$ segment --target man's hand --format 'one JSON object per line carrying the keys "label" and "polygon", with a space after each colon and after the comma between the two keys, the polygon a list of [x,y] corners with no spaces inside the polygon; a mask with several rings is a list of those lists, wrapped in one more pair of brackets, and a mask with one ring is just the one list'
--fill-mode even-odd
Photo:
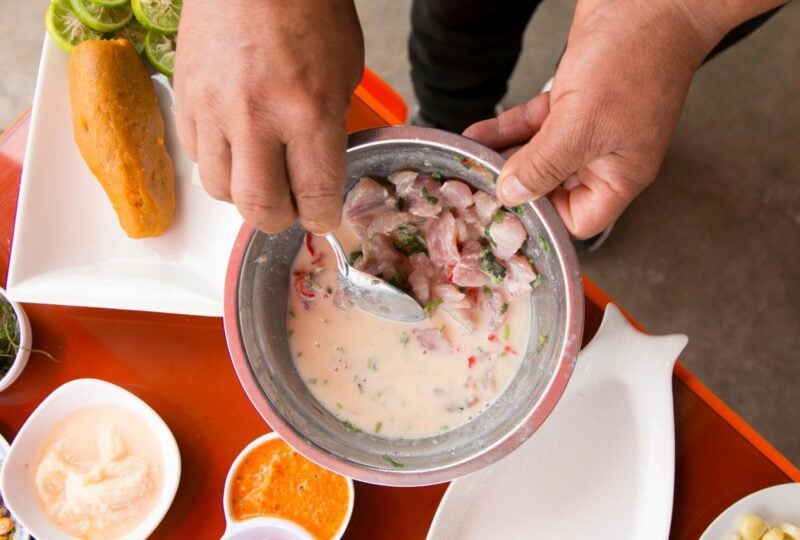
{"label": "man's hand", "polygon": [[472,125],[463,134],[499,150],[522,145],[508,160],[498,180],[497,195],[506,205],[516,205],[548,194],[570,233],[577,238],[589,238],[612,224],[632,200],[655,178],[677,122],[693,75],[707,54],[737,19],[725,18],[702,9],[703,0],[663,0],[635,1],[579,0],[566,48],[555,75],[552,90],[495,118]]}
{"label": "man's hand", "polygon": [[278,0],[244,1],[193,0],[185,3],[180,25],[175,74],[176,110],[179,137],[186,152],[198,163],[201,180],[211,197],[235,203],[244,220],[265,232],[277,232],[291,225],[298,215],[306,230],[325,233],[338,225],[341,212],[346,143],[345,120],[351,94],[360,79],[363,68],[363,39],[352,0],[333,0],[322,2],[299,0],[288,2]]}

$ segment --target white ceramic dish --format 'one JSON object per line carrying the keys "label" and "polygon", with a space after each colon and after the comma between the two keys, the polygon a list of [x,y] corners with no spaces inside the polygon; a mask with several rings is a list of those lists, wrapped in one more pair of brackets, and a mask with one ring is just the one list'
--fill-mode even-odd
{"label": "white ceramic dish", "polygon": [[[29,540],[30,536],[28,532],[17,522],[12,513],[11,517],[15,522],[15,531],[9,536],[10,540]],[[9,445],[5,438],[0,435],[0,468],[1,468],[9,449]]]}
{"label": "white ceramic dish", "polygon": [[175,168],[177,208],[174,223],[166,233],[156,238],[132,240],[125,235],[103,190],[82,159],[73,138],[67,79],[68,56],[46,36],[44,42],[33,104],[31,123],[21,182],[7,286],[10,297],[16,301],[215,316],[222,316],[223,290],[228,254],[242,222],[234,206],[211,199],[192,177],[193,164],[180,149],[175,129],[171,90],[165,76],[154,76],[167,131],[166,143]]}
{"label": "white ceramic dish", "polygon": [[35,492],[33,479],[34,463],[45,438],[59,420],[72,411],[88,405],[108,403],[128,409],[144,420],[159,441],[163,458],[163,483],[162,492],[151,514],[137,527],[121,540],[132,540],[146,538],[162,520],[171,504],[179,484],[181,465],[180,454],[174,437],[168,427],[153,409],[133,394],[113,384],[95,379],[78,379],[67,383],[56,389],[41,403],[24,424],[15,438],[0,472],[0,489],[5,494],[7,506],[19,521],[34,537],[52,540],[58,540],[71,538],[55,527],[40,509]]}
{"label": "white ceramic dish", "polygon": [[0,392],[9,387],[20,376],[26,365],[31,351],[32,336],[30,324],[26,314],[21,305],[9,299],[4,289],[0,288],[0,297],[4,298],[8,301],[16,316],[19,332],[19,347],[15,358],[8,371],[0,379]]}
{"label": "white ceramic dish", "polygon": [[577,365],[564,394],[554,410],[537,433],[510,455],[492,466],[453,482],[443,498],[428,535],[429,540],[462,540],[496,538],[507,540],[526,538],[613,538],[617,540],[666,539],[669,533],[672,509],[674,476],[674,428],[671,378],[674,362],[688,340],[682,335],[654,337],[641,334],[630,325],[615,306],[609,305],[596,336],[580,354]]}
{"label": "white ceramic dish", "polygon": [[701,536],[700,540],[725,540],[738,530],[739,520],[746,514],[755,514],[766,520],[772,528],[787,522],[800,527],[800,483],[788,483],[774,486],[760,490],[741,499],[732,505],[715,519]]}
{"label": "white ceramic dish", "polygon": [[[226,529],[222,540],[312,540],[313,538],[303,527],[289,520],[272,517],[256,518],[244,520],[234,519],[231,504],[231,491],[235,473],[242,461],[253,449],[270,440],[279,439],[279,435],[273,431],[255,439],[244,448],[234,460],[230,467],[226,478],[223,496],[223,506],[226,523]],[[333,540],[341,539],[349,523],[353,511],[355,495],[353,482],[351,478],[344,477],[347,481],[349,500],[345,517]]]}

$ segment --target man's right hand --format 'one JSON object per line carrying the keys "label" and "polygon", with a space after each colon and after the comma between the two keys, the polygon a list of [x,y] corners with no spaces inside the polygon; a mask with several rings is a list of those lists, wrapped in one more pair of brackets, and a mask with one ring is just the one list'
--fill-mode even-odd
{"label": "man's right hand", "polygon": [[175,74],[176,110],[179,138],[184,149],[198,164],[203,186],[212,197],[234,203],[246,222],[265,232],[277,232],[289,227],[298,216],[306,229],[320,234],[338,226],[341,213],[346,143],[345,120],[351,95],[363,72],[363,38],[352,0],[330,0],[326,2],[263,0],[257,2],[205,0],[185,2],[180,25]]}

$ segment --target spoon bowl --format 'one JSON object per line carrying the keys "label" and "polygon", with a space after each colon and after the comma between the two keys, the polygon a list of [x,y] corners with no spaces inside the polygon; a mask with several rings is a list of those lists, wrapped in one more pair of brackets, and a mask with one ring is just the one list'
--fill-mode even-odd
{"label": "spoon bowl", "polygon": [[324,236],[331,246],[335,256],[337,265],[337,280],[339,288],[348,300],[359,309],[373,315],[395,321],[412,323],[426,319],[426,314],[422,306],[412,297],[402,290],[375,276],[357,269],[350,265],[342,247],[333,233],[328,233]]}

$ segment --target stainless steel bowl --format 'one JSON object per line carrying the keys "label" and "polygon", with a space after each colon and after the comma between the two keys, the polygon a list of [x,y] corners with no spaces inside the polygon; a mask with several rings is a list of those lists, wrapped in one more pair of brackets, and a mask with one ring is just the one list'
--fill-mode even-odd
{"label": "stainless steel bowl", "polygon": [[[463,426],[432,437],[413,439],[390,439],[348,430],[316,401],[299,376],[290,355],[286,331],[286,308],[291,264],[303,240],[304,231],[298,222],[284,233],[269,236],[244,225],[232,251],[227,274],[225,294],[225,330],[232,361],[243,388],[262,417],[297,451],[320,465],[354,479],[382,485],[411,486],[441,483],[475,471],[500,459],[521,444],[542,424],[558,401],[570,377],[581,342],[583,326],[583,296],[579,266],[566,230],[546,198],[528,205],[521,218],[530,235],[523,249],[545,279],[530,295],[532,314],[530,336],[521,367],[501,396],[486,411]],[[346,190],[365,174],[383,176],[402,167],[441,172],[462,179],[490,193],[504,161],[500,155],[471,140],[439,130],[406,126],[374,129],[353,134],[349,139]],[[392,466],[387,455],[403,467]],[[358,329],[353,329],[353,341],[358,339]]]}

